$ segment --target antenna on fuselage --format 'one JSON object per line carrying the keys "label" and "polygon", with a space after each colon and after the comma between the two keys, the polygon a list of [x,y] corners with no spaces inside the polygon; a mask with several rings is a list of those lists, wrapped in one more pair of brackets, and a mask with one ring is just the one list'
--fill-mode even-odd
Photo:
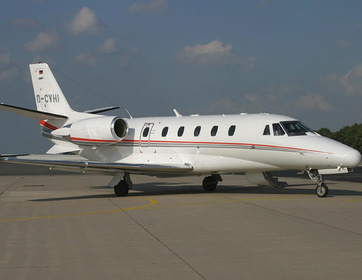
{"label": "antenna on fuselage", "polygon": [[126,111],[130,118],[131,119],[133,119],[133,117],[128,110],[128,109],[125,108],[124,110]]}
{"label": "antenna on fuselage", "polygon": [[175,112],[176,117],[181,117],[182,115],[175,109],[173,109],[174,114]]}

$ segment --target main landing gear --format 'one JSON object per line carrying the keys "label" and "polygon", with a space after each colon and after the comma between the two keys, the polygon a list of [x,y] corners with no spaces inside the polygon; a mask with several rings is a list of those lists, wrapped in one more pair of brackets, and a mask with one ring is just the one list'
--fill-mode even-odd
{"label": "main landing gear", "polygon": [[326,197],[328,194],[329,190],[327,186],[324,182],[321,175],[319,173],[317,169],[311,169],[307,171],[309,176],[313,181],[317,181],[318,183],[317,187],[316,187],[315,191],[318,197]]}
{"label": "main landing gear", "polygon": [[221,176],[218,174],[212,174],[211,176],[205,177],[202,183],[204,190],[208,192],[211,192],[215,190],[219,181],[220,183],[222,180]]}
{"label": "main landing gear", "polygon": [[119,181],[119,183],[114,186],[114,191],[117,196],[127,196],[128,193],[130,189],[132,189],[133,184],[130,178],[130,174],[127,172],[126,172],[123,177],[123,179]]}

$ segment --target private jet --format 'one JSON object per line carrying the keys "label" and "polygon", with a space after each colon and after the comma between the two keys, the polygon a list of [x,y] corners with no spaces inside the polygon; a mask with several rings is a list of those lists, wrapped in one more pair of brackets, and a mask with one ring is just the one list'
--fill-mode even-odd
{"label": "private jet", "polygon": [[[258,114],[212,115],[204,116],[198,115],[184,116],[174,109],[175,116],[159,117],[145,117],[139,118],[102,115],[101,113],[115,109],[115,106],[82,112],[75,111],[70,107],[47,63],[29,64],[37,110],[28,109],[1,103],[0,109],[38,120],[40,124],[42,135],[54,143],[45,155],[37,155],[1,156],[3,162],[27,164],[44,165],[52,168],[69,169],[82,172],[100,172],[114,175],[109,183],[117,196],[126,196],[133,185],[131,178],[132,173],[160,177],[205,176],[202,182],[203,189],[208,192],[214,191],[224,174],[244,174],[250,183],[261,186],[283,188],[287,186],[287,182],[279,182],[276,172],[284,170],[299,170],[308,173],[310,178],[317,183],[315,191],[318,197],[326,197],[329,189],[322,178],[322,174],[335,174],[349,172],[361,162],[361,153],[343,144],[320,135],[298,120],[287,116],[266,113]],[[68,154],[78,155],[76,158]]]}

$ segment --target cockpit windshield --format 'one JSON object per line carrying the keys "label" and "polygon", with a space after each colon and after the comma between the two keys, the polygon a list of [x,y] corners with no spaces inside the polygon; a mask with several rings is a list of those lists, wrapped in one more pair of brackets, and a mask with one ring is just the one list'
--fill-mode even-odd
{"label": "cockpit windshield", "polygon": [[301,122],[299,121],[282,121],[281,124],[284,129],[289,136],[304,135],[308,132],[315,134],[313,130],[309,128]]}

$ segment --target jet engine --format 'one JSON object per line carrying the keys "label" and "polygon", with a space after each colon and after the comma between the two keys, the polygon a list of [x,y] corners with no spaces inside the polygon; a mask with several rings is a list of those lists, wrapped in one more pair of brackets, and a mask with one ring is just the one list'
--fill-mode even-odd
{"label": "jet engine", "polygon": [[[85,119],[77,121],[70,125],[67,135],[72,142],[80,142],[84,145],[110,145],[116,143],[120,141],[126,137],[128,132],[128,126],[127,122],[123,119],[119,117],[109,116],[98,117]],[[59,131],[61,133],[53,133],[60,135],[63,133]],[[63,130],[64,128],[59,129]]]}

